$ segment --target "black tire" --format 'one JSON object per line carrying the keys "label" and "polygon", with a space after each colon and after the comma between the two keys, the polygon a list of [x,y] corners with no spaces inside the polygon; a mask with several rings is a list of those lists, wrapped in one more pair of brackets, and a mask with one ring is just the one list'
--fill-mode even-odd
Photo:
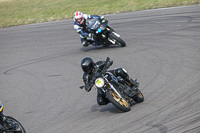
{"label": "black tire", "polygon": [[124,99],[120,100],[120,99],[116,93],[112,90],[108,90],[110,91],[106,92],[107,99],[116,107],[122,111],[126,112],[130,111],[131,107],[130,109],[130,103],[128,102]]}
{"label": "black tire", "polygon": [[21,130],[21,132],[18,131],[18,133],[26,133],[25,129],[24,128],[19,121],[18,122],[15,118],[8,116],[6,116],[8,122],[9,121],[10,121],[18,125]]}
{"label": "black tire", "polygon": [[135,98],[133,98],[136,103],[140,103],[144,101],[144,97],[141,91],[139,89],[137,90],[138,94],[133,97]]}
{"label": "black tire", "polygon": [[117,43],[118,43],[122,46],[120,47],[125,47],[126,45],[126,44],[121,38],[116,36],[115,34],[111,33],[109,33],[108,37],[113,39],[117,41]]}

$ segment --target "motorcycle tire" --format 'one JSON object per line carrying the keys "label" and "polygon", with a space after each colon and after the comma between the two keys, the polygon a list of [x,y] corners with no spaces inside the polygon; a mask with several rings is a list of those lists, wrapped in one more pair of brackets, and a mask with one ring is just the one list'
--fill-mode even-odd
{"label": "motorcycle tire", "polygon": [[18,125],[19,127],[18,128],[22,131],[20,132],[21,131],[17,131],[15,132],[22,133],[26,133],[25,129],[24,128],[21,123],[14,118],[10,116],[6,116],[8,122],[9,121],[10,121]]}
{"label": "motorcycle tire", "polygon": [[121,100],[116,93],[112,90],[108,90],[110,91],[106,92],[107,99],[116,107],[122,111],[126,112],[130,111],[131,107],[130,109],[130,103],[126,101],[126,100],[122,98]]}
{"label": "motorcycle tire", "polygon": [[126,44],[121,38],[116,36],[115,34],[111,33],[109,33],[108,37],[113,39],[117,41],[116,42],[120,44],[122,46],[120,47],[125,47],[126,45]]}
{"label": "motorcycle tire", "polygon": [[137,92],[138,90],[138,94],[133,97],[135,98],[133,98],[136,103],[140,103],[144,101],[144,97],[141,91],[138,89]]}

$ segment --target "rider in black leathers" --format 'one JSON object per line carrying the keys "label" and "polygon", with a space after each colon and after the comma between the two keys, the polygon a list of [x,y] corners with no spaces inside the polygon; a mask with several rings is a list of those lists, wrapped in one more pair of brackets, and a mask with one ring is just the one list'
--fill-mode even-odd
{"label": "rider in black leathers", "polygon": [[[83,80],[85,84],[85,89],[88,93],[91,90],[93,85],[94,85],[93,76],[94,78],[95,73],[100,71],[104,68],[105,64],[105,61],[99,61],[95,63],[94,63],[93,59],[89,57],[85,57],[81,62],[81,66],[83,71],[84,71],[83,78]],[[130,87],[134,89],[138,87],[139,85],[140,84],[131,78],[129,76],[124,68],[116,68],[118,69],[110,70],[108,71],[110,72],[116,76],[116,77],[119,76],[124,79],[128,83]],[[105,98],[105,96],[98,88],[97,97],[97,103],[100,105],[105,105],[109,102],[107,98]],[[113,61],[111,60],[109,60],[106,67],[109,68],[113,63]]]}

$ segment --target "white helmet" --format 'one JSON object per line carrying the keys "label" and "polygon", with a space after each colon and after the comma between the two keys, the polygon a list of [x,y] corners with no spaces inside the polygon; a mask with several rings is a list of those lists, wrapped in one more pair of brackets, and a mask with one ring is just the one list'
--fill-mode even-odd
{"label": "white helmet", "polygon": [[82,12],[78,11],[77,10],[74,14],[74,21],[78,23],[80,26],[84,21],[84,17]]}

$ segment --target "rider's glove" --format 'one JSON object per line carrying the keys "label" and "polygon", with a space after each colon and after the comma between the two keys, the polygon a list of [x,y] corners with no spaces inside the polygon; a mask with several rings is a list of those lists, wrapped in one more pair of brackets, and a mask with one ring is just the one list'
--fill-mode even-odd
{"label": "rider's glove", "polygon": [[92,89],[93,83],[89,82],[91,83],[89,83],[86,85],[85,86],[85,90],[88,92]]}
{"label": "rider's glove", "polygon": [[102,19],[104,19],[104,16],[99,17]]}

